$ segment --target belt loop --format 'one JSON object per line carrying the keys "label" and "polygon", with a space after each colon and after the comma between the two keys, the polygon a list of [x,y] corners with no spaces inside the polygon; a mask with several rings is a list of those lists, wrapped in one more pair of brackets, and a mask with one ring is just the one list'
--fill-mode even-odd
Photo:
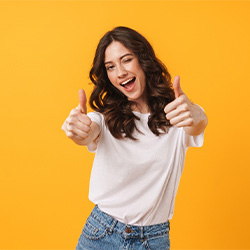
{"label": "belt loop", "polygon": [[117,221],[118,220],[114,219],[109,229],[109,232],[112,233],[114,229],[115,225],[116,227],[117,222]]}
{"label": "belt loop", "polygon": [[143,226],[141,226],[140,229],[140,238],[143,239],[144,237]]}

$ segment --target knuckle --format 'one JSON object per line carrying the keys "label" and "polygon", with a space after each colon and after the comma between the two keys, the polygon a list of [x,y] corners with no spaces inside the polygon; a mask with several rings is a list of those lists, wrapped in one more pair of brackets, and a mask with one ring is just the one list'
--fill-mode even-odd
{"label": "knuckle", "polygon": [[186,114],[187,119],[188,118],[192,118],[192,114],[191,111],[187,111]]}
{"label": "knuckle", "polygon": [[71,116],[76,115],[79,113],[79,110],[75,109],[72,109],[70,113]]}
{"label": "knuckle", "polygon": [[181,95],[178,99],[179,103],[182,104],[185,102],[185,99],[183,95]]}
{"label": "knuckle", "polygon": [[71,110],[69,115],[73,115],[75,113],[75,109],[73,109]]}
{"label": "knuckle", "polygon": [[73,133],[69,131],[66,131],[66,134],[68,138],[72,139],[73,137]]}
{"label": "knuckle", "polygon": [[191,118],[189,118],[188,121],[188,126],[192,126],[194,123],[193,119]]}
{"label": "knuckle", "polygon": [[73,131],[73,126],[69,124],[67,126],[67,130],[71,132]]}
{"label": "knuckle", "polygon": [[83,131],[82,138],[85,139],[88,137],[88,133],[84,132]]}
{"label": "knuckle", "polygon": [[92,122],[90,118],[86,115],[82,115],[82,120],[85,125],[90,126]]}
{"label": "knuckle", "polygon": [[183,109],[184,111],[188,111],[189,109],[189,105],[187,103],[183,103]]}
{"label": "knuckle", "polygon": [[66,130],[65,125],[66,127],[66,123],[64,123],[61,128],[64,132]]}
{"label": "knuckle", "polygon": [[70,116],[70,118],[69,116],[67,120],[68,124],[74,124],[75,122],[75,118],[72,116]]}
{"label": "knuckle", "polygon": [[71,134],[67,137],[73,140],[74,138],[73,134]]}

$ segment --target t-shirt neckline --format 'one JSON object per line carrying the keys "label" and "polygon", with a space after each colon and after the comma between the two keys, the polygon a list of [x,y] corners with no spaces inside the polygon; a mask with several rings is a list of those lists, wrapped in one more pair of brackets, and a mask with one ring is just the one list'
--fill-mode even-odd
{"label": "t-shirt neckline", "polygon": [[148,119],[148,118],[150,114],[151,113],[141,113],[137,111],[131,111],[141,119]]}

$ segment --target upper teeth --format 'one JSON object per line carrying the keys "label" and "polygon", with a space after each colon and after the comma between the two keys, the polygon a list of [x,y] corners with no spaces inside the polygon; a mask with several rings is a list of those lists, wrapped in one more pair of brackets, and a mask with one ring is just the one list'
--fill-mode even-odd
{"label": "upper teeth", "polygon": [[131,78],[126,81],[122,83],[121,84],[121,85],[125,85],[126,84],[134,78]]}

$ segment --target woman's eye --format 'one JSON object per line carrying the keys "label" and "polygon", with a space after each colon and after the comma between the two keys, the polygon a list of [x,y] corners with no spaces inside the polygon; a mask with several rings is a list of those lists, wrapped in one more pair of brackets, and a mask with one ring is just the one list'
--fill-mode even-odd
{"label": "woman's eye", "polygon": [[128,58],[123,61],[125,62],[129,62],[133,59],[132,58]]}
{"label": "woman's eye", "polygon": [[115,66],[111,65],[107,67],[106,66],[106,70],[110,70]]}

